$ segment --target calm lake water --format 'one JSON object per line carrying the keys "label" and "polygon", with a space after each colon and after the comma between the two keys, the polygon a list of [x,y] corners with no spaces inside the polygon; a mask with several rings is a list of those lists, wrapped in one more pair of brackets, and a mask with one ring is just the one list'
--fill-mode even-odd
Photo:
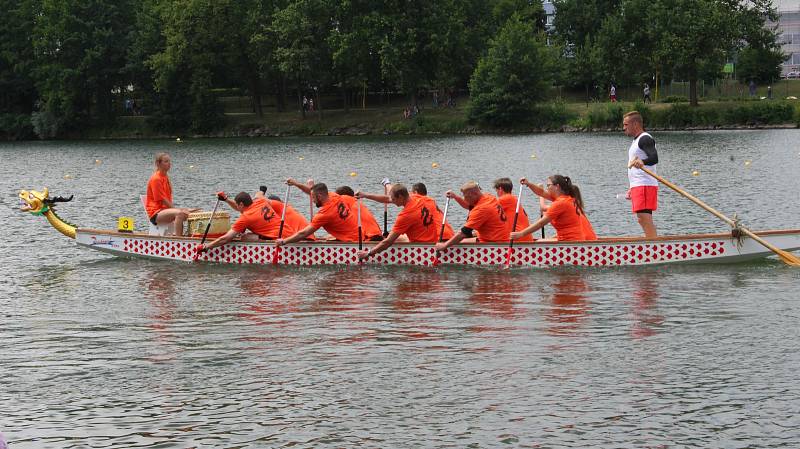
{"label": "calm lake water", "polygon": [[[621,134],[557,134],[553,135],[398,138],[0,143],[0,318],[0,428],[11,448],[471,447],[798,447],[800,443],[800,271],[770,259],[748,264],[634,268],[522,270],[384,267],[316,268],[199,265],[116,258],[75,246],[40,218],[17,211],[17,190],[50,188],[51,195],[76,197],[58,208],[61,217],[85,227],[112,228],[120,215],[135,217],[139,228],[147,228],[138,196],[143,193],[155,151],[170,151],[176,204],[212,209],[216,190],[253,192],[263,183],[282,197],[287,176],[378,192],[383,177],[409,184],[423,181],[434,198],[468,180],[476,180],[487,189],[496,177],[543,179],[554,172],[568,175],[582,188],[590,217],[600,235],[628,235],[640,232],[625,199],[628,138]],[[754,229],[799,227],[800,130],[657,133],[662,175]],[[724,231],[725,224],[663,187],[656,222],[661,233]],[[307,200],[295,189],[289,201],[307,212]],[[466,213],[451,207],[451,222],[460,227]],[[534,199],[526,191],[523,203],[535,214]]]}

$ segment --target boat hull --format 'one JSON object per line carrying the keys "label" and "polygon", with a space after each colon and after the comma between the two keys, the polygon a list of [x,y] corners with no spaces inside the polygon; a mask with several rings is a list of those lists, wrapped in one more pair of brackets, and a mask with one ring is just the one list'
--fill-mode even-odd
{"label": "boat hull", "polygon": [[[703,234],[699,235],[658,237],[654,239],[634,238],[607,238],[589,242],[539,242],[515,244],[511,252],[510,265],[514,267],[544,267],[570,265],[590,267],[603,266],[628,266],[683,263],[732,263],[771,256],[772,252],[747,237],[737,239],[728,234]],[[199,238],[183,237],[166,237],[79,228],[76,233],[76,241],[79,245],[119,256],[138,257],[180,261],[192,261]],[[357,258],[358,244],[338,242],[305,242],[281,247],[278,251],[277,263],[281,265],[343,265],[358,264]],[[227,264],[272,264],[276,250],[273,242],[232,242],[202,254],[197,261]],[[508,259],[509,249],[507,244],[464,244],[455,246],[438,255],[438,262],[444,265],[471,266],[490,266],[505,265]],[[431,265],[436,255],[432,245],[409,243],[395,245],[363,263],[372,265]],[[800,249],[800,230],[760,231],[760,236],[779,248],[788,251]]]}

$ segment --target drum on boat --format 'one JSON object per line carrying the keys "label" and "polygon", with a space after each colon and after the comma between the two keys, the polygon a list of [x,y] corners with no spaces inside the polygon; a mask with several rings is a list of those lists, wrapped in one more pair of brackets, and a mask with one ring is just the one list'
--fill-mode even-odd
{"label": "drum on boat", "polygon": [[[209,211],[190,213],[187,220],[188,227],[188,234],[193,237],[202,237],[205,231],[212,214],[213,213]],[[231,227],[229,213],[222,211],[217,211],[214,215],[208,234],[208,238],[216,238],[226,233]]]}

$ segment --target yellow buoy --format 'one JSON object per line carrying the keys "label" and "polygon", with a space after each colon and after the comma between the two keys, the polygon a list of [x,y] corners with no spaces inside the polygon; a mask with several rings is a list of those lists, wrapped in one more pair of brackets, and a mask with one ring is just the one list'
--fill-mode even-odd
{"label": "yellow buoy", "polygon": [[98,165],[102,163],[103,162],[99,159],[96,159],[95,162],[96,165]]}
{"label": "yellow buoy", "polygon": [[536,159],[538,157],[534,154],[533,154],[529,157],[532,159]]}
{"label": "yellow buoy", "polygon": [[64,177],[65,180],[68,180],[73,178],[73,176],[69,174],[65,174]]}
{"label": "yellow buoy", "polygon": [[745,166],[748,167],[752,164],[752,161],[750,160],[746,160],[744,163]]}
{"label": "yellow buoy", "polygon": [[432,168],[438,168],[439,166],[440,165],[436,162],[433,162],[431,165]]}
{"label": "yellow buoy", "polygon": [[189,169],[194,169],[194,165],[189,165]]}
{"label": "yellow buoy", "polygon": [[697,170],[693,170],[695,171],[692,171],[692,176],[699,176],[700,174],[701,173]]}
{"label": "yellow buoy", "polygon": [[356,177],[357,175],[357,173],[355,172],[351,172],[350,175],[350,177]]}
{"label": "yellow buoy", "polygon": [[304,157],[301,156],[297,158],[300,160],[304,160]]}
{"label": "yellow buoy", "polygon": [[181,138],[179,137],[177,137],[176,140],[176,142],[181,142]]}

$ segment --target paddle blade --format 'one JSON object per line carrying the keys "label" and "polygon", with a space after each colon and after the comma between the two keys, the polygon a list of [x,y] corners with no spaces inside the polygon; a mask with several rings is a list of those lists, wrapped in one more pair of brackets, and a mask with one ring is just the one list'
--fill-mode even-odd
{"label": "paddle blade", "polygon": [[791,266],[800,267],[800,258],[793,254],[789,252],[783,250],[779,250],[775,252],[780,258],[783,262]]}

